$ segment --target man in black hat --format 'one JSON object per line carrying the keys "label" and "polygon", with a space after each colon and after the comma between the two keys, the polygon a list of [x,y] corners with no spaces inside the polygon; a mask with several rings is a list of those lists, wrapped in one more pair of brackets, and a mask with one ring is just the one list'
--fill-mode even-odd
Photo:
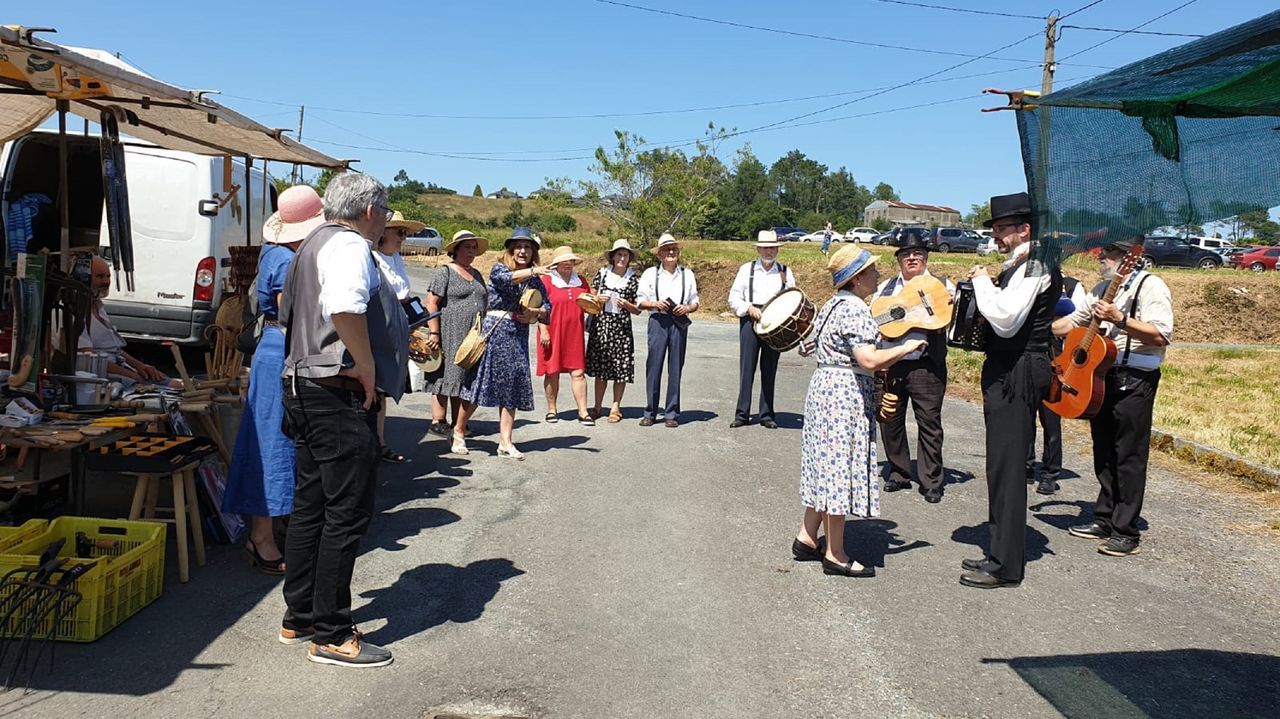
{"label": "man in black hat", "polygon": [[[919,491],[929,503],[940,503],[944,489],[942,405],[947,383],[945,330],[930,332],[912,330],[899,339],[885,342],[884,346],[895,346],[919,339],[927,342],[926,349],[909,354],[889,369],[884,379],[884,392],[896,398],[896,410],[889,417],[889,421],[879,423],[889,467],[884,490],[890,492],[911,488],[911,459],[906,430],[906,404],[909,400],[913,408],[918,429]],[[921,275],[929,275],[928,264],[929,250],[919,228],[907,228],[895,255],[900,271],[900,275],[883,282],[877,291],[876,297],[890,297],[899,294],[906,283]],[[955,289],[950,280],[944,279],[944,283],[953,297]]]}
{"label": "man in black hat", "polygon": [[975,266],[970,274],[977,308],[989,325],[985,345],[986,358],[981,374],[986,434],[986,467],[991,545],[985,558],[963,560],[960,584],[981,589],[1017,586],[1022,581],[1025,568],[1026,509],[1025,459],[1038,408],[1047,393],[1051,377],[1050,359],[1054,311],[1061,292],[1061,275],[1057,268],[1031,258],[1032,214],[1027,193],[991,197],[992,219],[983,224],[991,229],[998,248],[1009,255],[994,282],[984,266]]}
{"label": "man in black hat", "polygon": [[1160,378],[1160,367],[1173,332],[1173,314],[1170,291],[1163,279],[1139,269],[1128,275],[1111,302],[1101,301],[1122,262],[1137,242],[1125,239],[1105,246],[1099,257],[1102,280],[1075,312],[1054,322],[1053,331],[1063,336],[1073,328],[1086,325],[1095,317],[1102,322],[1102,332],[1114,341],[1118,351],[1116,363],[1106,375],[1104,401],[1098,413],[1090,420],[1095,472],[1101,486],[1092,522],[1068,528],[1072,536],[1102,541],[1097,550],[1104,555],[1122,557],[1138,553],[1140,538],[1138,524],[1144,498],[1154,401]]}

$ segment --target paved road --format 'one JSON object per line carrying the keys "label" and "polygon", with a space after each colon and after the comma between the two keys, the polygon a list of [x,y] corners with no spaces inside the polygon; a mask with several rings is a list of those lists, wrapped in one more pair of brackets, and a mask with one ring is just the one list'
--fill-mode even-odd
{"label": "paved road", "polygon": [[[810,369],[792,353],[782,360],[778,393],[783,429],[728,428],[736,383],[734,326],[698,321],[694,326],[685,384],[686,425],[678,429],[638,427],[639,386],[630,389],[627,421],[617,425],[544,424],[542,407],[520,420],[516,441],[530,456],[522,464],[495,456],[496,415],[481,411],[470,458],[451,456],[443,438],[422,438],[425,396],[411,396],[389,420],[390,437],[414,462],[381,471],[377,516],[356,568],[357,617],[370,640],[391,646],[397,659],[390,668],[362,672],[310,665],[302,651],[273,641],[282,610],[278,582],[249,572],[239,550],[219,546],[187,586],[176,584],[172,557],[162,598],[94,645],[59,647],[55,672],[39,677],[34,695],[0,697],[0,711],[25,716],[328,716],[433,717],[439,714],[543,717],[846,717],[853,716],[1130,717],[1273,716],[1280,699],[1279,565],[1274,539],[1237,530],[1255,518],[1239,503],[1165,471],[1152,476],[1146,515],[1152,524],[1139,557],[1111,560],[1064,531],[1092,501],[1092,479],[1071,478],[1050,502],[1031,495],[1028,580],[1018,589],[986,592],[958,586],[959,560],[979,553],[986,513],[980,407],[956,400],[945,405],[946,461],[953,480],[941,505],[928,505],[914,492],[885,495],[882,518],[851,523],[848,536],[856,556],[880,570],[871,581],[826,577],[815,565],[791,563],[788,548],[800,515],[797,494],[799,415]],[[1077,447],[1068,447],[1067,466],[1083,472],[1088,463]]]}

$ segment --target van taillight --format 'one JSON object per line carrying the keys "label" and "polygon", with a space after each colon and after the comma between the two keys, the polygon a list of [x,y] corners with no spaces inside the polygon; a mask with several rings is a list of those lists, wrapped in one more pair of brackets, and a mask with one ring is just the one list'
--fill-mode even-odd
{"label": "van taillight", "polygon": [[213,301],[216,266],[216,260],[212,257],[206,257],[199,262],[196,270],[193,291],[193,299],[197,301]]}

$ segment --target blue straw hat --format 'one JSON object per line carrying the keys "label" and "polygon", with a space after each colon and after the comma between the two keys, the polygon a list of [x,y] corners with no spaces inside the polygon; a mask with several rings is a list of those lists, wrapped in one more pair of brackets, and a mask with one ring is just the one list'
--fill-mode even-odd
{"label": "blue straw hat", "polygon": [[855,245],[846,245],[832,255],[827,265],[827,269],[832,273],[832,286],[837,289],[847,283],[850,279],[876,262],[876,257],[870,252]]}

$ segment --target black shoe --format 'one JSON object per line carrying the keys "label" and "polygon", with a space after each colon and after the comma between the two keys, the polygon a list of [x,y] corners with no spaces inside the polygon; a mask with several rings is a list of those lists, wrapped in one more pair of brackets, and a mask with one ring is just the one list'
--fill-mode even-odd
{"label": "black shoe", "polygon": [[961,563],[962,569],[973,572],[974,571],[982,571],[982,568],[987,564],[988,558],[984,557],[980,559],[963,559]]}
{"label": "black shoe", "polygon": [[749,424],[749,420],[740,418],[736,418],[730,423],[730,428],[738,428]]}
{"label": "black shoe", "polygon": [[433,421],[430,425],[428,429],[429,432],[440,436],[449,437],[452,431],[451,426],[441,421]]}
{"label": "black shoe", "polygon": [[645,427],[654,426],[655,422],[654,418],[645,416],[641,418],[639,422],[639,426]]}
{"label": "black shoe", "polygon": [[1072,526],[1068,529],[1068,533],[1072,536],[1088,539],[1100,539],[1104,540],[1111,537],[1111,533],[1110,529],[1096,522],[1090,522],[1092,523]]}
{"label": "black shoe", "polygon": [[911,485],[910,481],[904,481],[891,479],[887,479],[884,484],[884,492],[894,492],[902,490],[910,489]]}
{"label": "black shoe", "polygon": [[770,429],[776,429],[778,426],[776,422],[772,419],[763,419],[760,423],[763,428]]}
{"label": "black shoe", "polygon": [[817,547],[810,547],[802,542],[798,539],[794,539],[792,547],[793,557],[795,561],[819,561],[823,559],[825,551],[823,546],[824,542],[820,539],[818,543]]}
{"label": "black shoe", "polygon": [[1139,538],[1120,535],[1113,535],[1099,546],[1097,551],[1105,555],[1116,557],[1123,557],[1137,554],[1141,551],[1140,548]]}
{"label": "black shoe", "polygon": [[824,574],[829,575],[843,576],[855,578],[860,578],[875,577],[875,567],[865,566],[857,570],[852,569],[854,562],[852,559],[846,564],[842,565],[831,561],[824,556],[821,561]]}
{"label": "black shoe", "polygon": [[1044,495],[1052,495],[1060,488],[1057,482],[1053,480],[1045,478],[1040,480],[1035,490],[1037,494]]}
{"label": "black shoe", "polygon": [[988,589],[1010,587],[1016,587],[1020,585],[1020,581],[1015,581],[1004,579],[988,573],[979,569],[962,574],[959,581],[961,585],[976,588]]}
{"label": "black shoe", "polygon": [[943,495],[943,491],[939,489],[940,490],[933,490],[923,493],[925,501],[932,504],[936,504],[941,502]]}

